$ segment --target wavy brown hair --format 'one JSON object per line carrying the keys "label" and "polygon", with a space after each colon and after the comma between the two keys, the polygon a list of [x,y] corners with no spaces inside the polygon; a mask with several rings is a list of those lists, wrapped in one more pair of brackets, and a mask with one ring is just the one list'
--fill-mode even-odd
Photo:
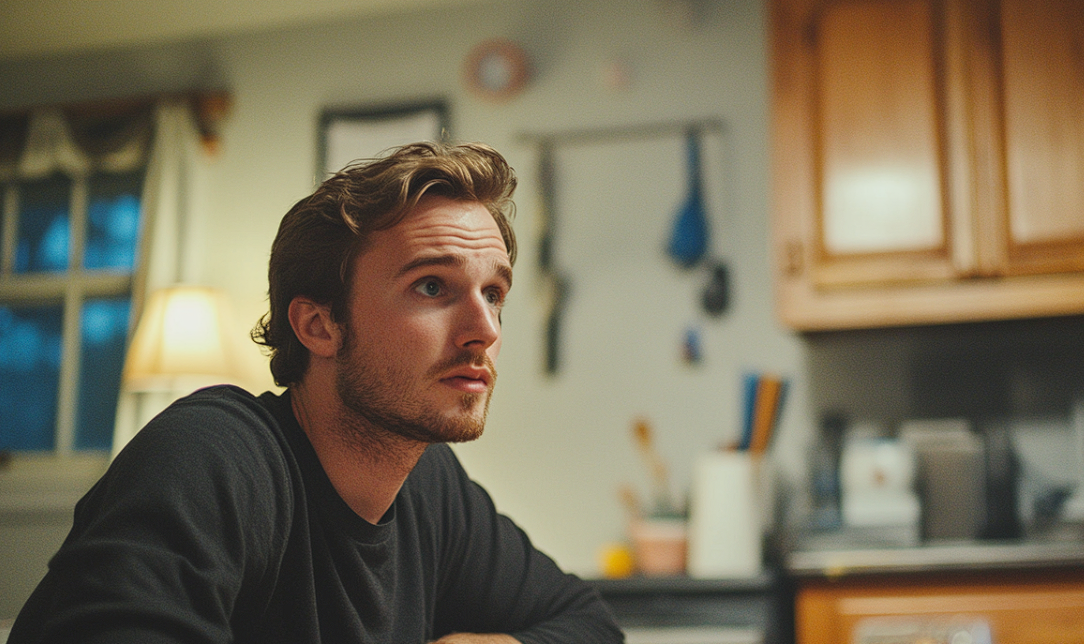
{"label": "wavy brown hair", "polygon": [[495,219],[513,264],[516,257],[516,240],[510,223],[515,209],[511,198],[517,183],[516,175],[500,153],[486,145],[475,143],[457,145],[425,142],[398,147],[386,156],[349,165],[323,182],[313,194],[296,203],[284,217],[272,246],[269,267],[269,310],[250,333],[254,341],[266,347],[271,357],[270,368],[276,384],[286,387],[299,381],[308,367],[309,353],[295,335],[288,318],[288,308],[294,297],[303,296],[330,307],[333,320],[345,320],[354,258],[366,250],[372,232],[391,228],[404,219],[424,196],[435,195],[457,200],[482,203]]}

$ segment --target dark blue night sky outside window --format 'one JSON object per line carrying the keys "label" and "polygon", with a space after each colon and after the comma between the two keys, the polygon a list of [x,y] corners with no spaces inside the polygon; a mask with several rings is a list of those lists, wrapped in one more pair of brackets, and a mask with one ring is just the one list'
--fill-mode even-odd
{"label": "dark blue night sky outside window", "polygon": [[0,305],[0,449],[19,450],[52,450],[55,443],[54,431],[57,409],[57,395],[61,355],[61,330],[62,308],[58,306],[27,308],[16,308]]}
{"label": "dark blue night sky outside window", "polygon": [[64,271],[68,268],[71,180],[65,177],[55,176],[42,180],[25,183],[21,192],[22,200],[18,224],[18,238],[14,269],[15,273],[49,272]]}
{"label": "dark blue night sky outside window", "polygon": [[81,319],[82,354],[75,445],[76,449],[108,450],[111,446],[117,399],[123,366],[130,308],[130,298],[108,300],[104,299],[86,301]]}
{"label": "dark blue night sky outside window", "polygon": [[142,176],[135,174],[103,175],[93,177],[91,181],[86,245],[83,266],[88,269],[122,269],[130,272],[134,267],[140,224],[140,205],[139,196],[142,184]]}

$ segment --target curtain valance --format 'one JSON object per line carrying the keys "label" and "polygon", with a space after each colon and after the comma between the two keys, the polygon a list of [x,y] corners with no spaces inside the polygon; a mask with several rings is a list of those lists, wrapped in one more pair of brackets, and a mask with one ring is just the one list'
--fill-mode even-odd
{"label": "curtain valance", "polygon": [[217,148],[219,126],[229,106],[229,96],[222,92],[197,92],[180,96],[175,95],[34,108],[0,114],[0,180],[19,178],[37,178],[57,171],[78,176],[92,171],[121,172],[131,170],[145,164],[151,153],[150,148],[155,138],[156,108],[162,101],[186,105],[196,126],[205,149],[212,152]]}

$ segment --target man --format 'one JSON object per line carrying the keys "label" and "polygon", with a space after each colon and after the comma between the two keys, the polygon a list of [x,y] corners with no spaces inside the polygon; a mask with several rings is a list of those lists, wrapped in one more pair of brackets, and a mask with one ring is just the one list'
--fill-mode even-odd
{"label": "man", "polygon": [[211,387],[177,402],[142,429],[77,507],[72,531],[13,627],[9,643],[52,642],[420,643],[425,642],[620,642],[623,637],[596,593],[580,580],[560,572],[465,474],[446,443],[471,440],[481,435],[496,376],[494,365],[501,343],[500,312],[512,282],[515,241],[508,219],[516,177],[499,153],[483,145],[415,144],[332,177],[285,215],[271,251],[269,309],[253,337],[270,349],[272,374],[286,392],[255,397],[233,387]]}

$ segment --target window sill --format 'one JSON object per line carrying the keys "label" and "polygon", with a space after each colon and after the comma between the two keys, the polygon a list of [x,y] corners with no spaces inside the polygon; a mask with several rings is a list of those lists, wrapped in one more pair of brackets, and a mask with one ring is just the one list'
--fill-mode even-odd
{"label": "window sill", "polygon": [[54,513],[70,514],[76,503],[104,473],[109,463],[108,453],[95,453],[61,456],[50,454],[32,454],[18,453],[11,456],[9,461],[0,466],[0,515],[12,515]]}

